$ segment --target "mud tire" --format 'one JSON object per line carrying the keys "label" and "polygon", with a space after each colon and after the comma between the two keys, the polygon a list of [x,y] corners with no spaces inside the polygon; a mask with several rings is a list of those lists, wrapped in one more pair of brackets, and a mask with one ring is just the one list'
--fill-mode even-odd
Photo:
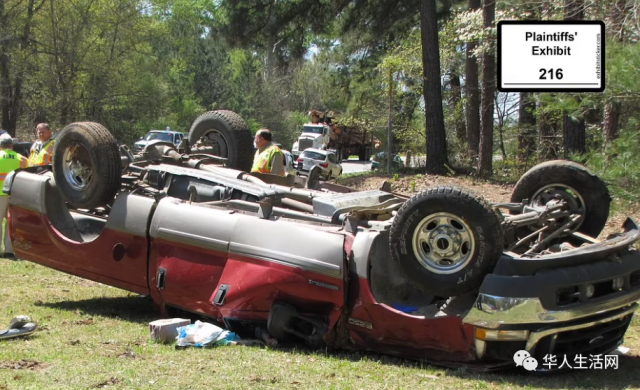
{"label": "mud tire", "polygon": [[[392,224],[389,237],[391,252],[391,257],[408,281],[426,294],[443,297],[456,296],[475,290],[482,282],[486,274],[490,273],[502,253],[503,245],[503,232],[500,221],[493,209],[486,201],[460,189],[447,187],[437,187],[422,192],[412,198],[401,207]],[[426,220],[440,213],[454,216],[457,220],[465,223],[469,229],[465,229],[467,236],[472,239],[474,244],[459,267],[451,270],[447,273],[430,270],[420,261],[414,245],[420,227]]]}
{"label": "mud tire", "polygon": [[218,137],[224,141],[224,148],[219,148],[222,152],[220,156],[228,159],[227,166],[231,168],[249,172],[252,166],[254,150],[253,145],[253,137],[248,127],[245,122],[239,115],[234,112],[226,110],[208,111],[201,115],[194,121],[188,134],[189,146],[194,147],[203,136],[213,133],[217,133]]}
{"label": "mud tire", "polygon": [[553,160],[536,165],[525,173],[516,184],[512,193],[511,202],[522,202],[525,198],[530,200],[544,186],[557,183],[568,186],[577,191],[584,200],[585,212],[584,220],[578,229],[579,232],[595,237],[601,233],[608,219],[611,199],[608,189],[604,181],[592,173],[584,166],[574,162],[563,160]]}
{"label": "mud tire", "polygon": [[[112,134],[103,125],[93,122],[76,122],[65,127],[57,137],[53,157],[53,173],[56,184],[65,200],[73,207],[78,208],[90,209],[105,205],[111,202],[119,190],[121,183],[121,161],[117,143]],[[86,175],[82,179],[69,170],[71,159],[81,162],[91,169],[91,173]]]}

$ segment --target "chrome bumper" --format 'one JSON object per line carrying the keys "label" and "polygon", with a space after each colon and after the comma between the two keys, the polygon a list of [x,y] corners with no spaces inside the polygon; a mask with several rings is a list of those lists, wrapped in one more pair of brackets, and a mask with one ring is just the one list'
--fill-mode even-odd
{"label": "chrome bumper", "polygon": [[534,324],[541,325],[559,323],[583,318],[622,308],[640,300],[640,291],[636,291],[602,303],[558,311],[547,311],[538,298],[515,298],[499,297],[480,293],[474,306],[464,318],[462,322],[475,326],[491,329],[497,329],[504,325]]}
{"label": "chrome bumper", "polygon": [[529,351],[543,338],[549,336],[563,332],[583,329],[609,322],[625,317],[633,313],[638,309],[639,305],[635,303],[621,312],[615,315],[598,320],[582,324],[549,329],[536,332],[531,332],[527,341],[526,350]]}

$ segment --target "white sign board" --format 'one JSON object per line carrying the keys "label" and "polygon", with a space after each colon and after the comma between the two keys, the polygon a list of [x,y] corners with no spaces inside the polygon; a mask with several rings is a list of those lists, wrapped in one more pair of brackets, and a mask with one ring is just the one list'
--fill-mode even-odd
{"label": "white sign board", "polygon": [[600,21],[500,21],[498,25],[497,37],[498,81],[498,90],[505,92],[601,92],[605,89],[604,80],[604,23]]}

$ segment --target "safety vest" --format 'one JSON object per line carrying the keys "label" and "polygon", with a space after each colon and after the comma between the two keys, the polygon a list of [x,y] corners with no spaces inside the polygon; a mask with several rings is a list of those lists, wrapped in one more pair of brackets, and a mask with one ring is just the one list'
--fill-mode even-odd
{"label": "safety vest", "polygon": [[[251,171],[252,172],[271,173],[272,163],[274,156],[280,155],[283,160],[283,169],[284,167],[284,155],[278,147],[274,145],[271,145],[262,152],[261,154],[259,150],[255,153],[253,165]],[[284,168],[281,176],[285,175],[285,170]]]}
{"label": "safety vest", "polygon": [[3,185],[6,178],[9,173],[19,168],[25,168],[27,165],[27,160],[25,157],[10,149],[0,150],[0,196],[8,196],[2,190]]}
{"label": "safety vest", "polygon": [[51,139],[44,144],[39,152],[37,152],[36,147],[36,143],[33,144],[30,151],[30,155],[28,161],[28,166],[36,166],[47,165],[51,164],[53,151],[54,150],[55,140]]}

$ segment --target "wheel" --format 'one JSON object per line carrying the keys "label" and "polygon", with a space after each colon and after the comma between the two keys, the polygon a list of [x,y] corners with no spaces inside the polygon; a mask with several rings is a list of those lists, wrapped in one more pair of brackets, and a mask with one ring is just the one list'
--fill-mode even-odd
{"label": "wheel", "polygon": [[305,186],[305,188],[310,189],[319,189],[320,187],[320,177],[321,169],[317,166],[313,166],[310,170],[308,174],[307,179]]}
{"label": "wheel", "polygon": [[330,181],[332,177],[332,172],[330,169],[327,175],[326,180],[326,181]]}
{"label": "wheel", "polygon": [[337,177],[342,175],[343,171],[341,168],[337,176]]}
{"label": "wheel", "polygon": [[205,147],[208,149],[207,153],[228,159],[227,166],[231,168],[237,169],[249,172],[252,166],[254,150],[253,145],[253,137],[244,120],[237,114],[231,111],[221,110],[207,112],[198,117],[193,123],[188,135],[189,145],[192,147]]}
{"label": "wheel", "polygon": [[53,172],[56,183],[66,201],[74,207],[90,209],[108,204],[115,196],[121,185],[121,159],[116,141],[112,134],[103,126],[97,123],[89,122],[77,122],[66,126],[59,135],[56,140],[53,159]]}
{"label": "wheel", "polygon": [[484,200],[459,189],[446,187],[437,187],[422,192],[407,201],[399,210],[392,223],[389,237],[391,252],[391,256],[408,281],[427,294],[444,297],[455,296],[474,290],[481,284],[486,274],[490,272],[502,253],[503,243],[503,233],[500,221],[490,205]]}
{"label": "wheel", "polygon": [[521,202],[525,199],[529,199],[529,205],[543,205],[553,198],[565,200],[569,205],[571,213],[583,215],[583,220],[573,229],[596,238],[603,229],[608,218],[611,199],[606,184],[599,178],[593,174],[584,166],[574,162],[562,160],[553,160],[535,166],[525,173],[516,184],[512,193],[511,202]]}

